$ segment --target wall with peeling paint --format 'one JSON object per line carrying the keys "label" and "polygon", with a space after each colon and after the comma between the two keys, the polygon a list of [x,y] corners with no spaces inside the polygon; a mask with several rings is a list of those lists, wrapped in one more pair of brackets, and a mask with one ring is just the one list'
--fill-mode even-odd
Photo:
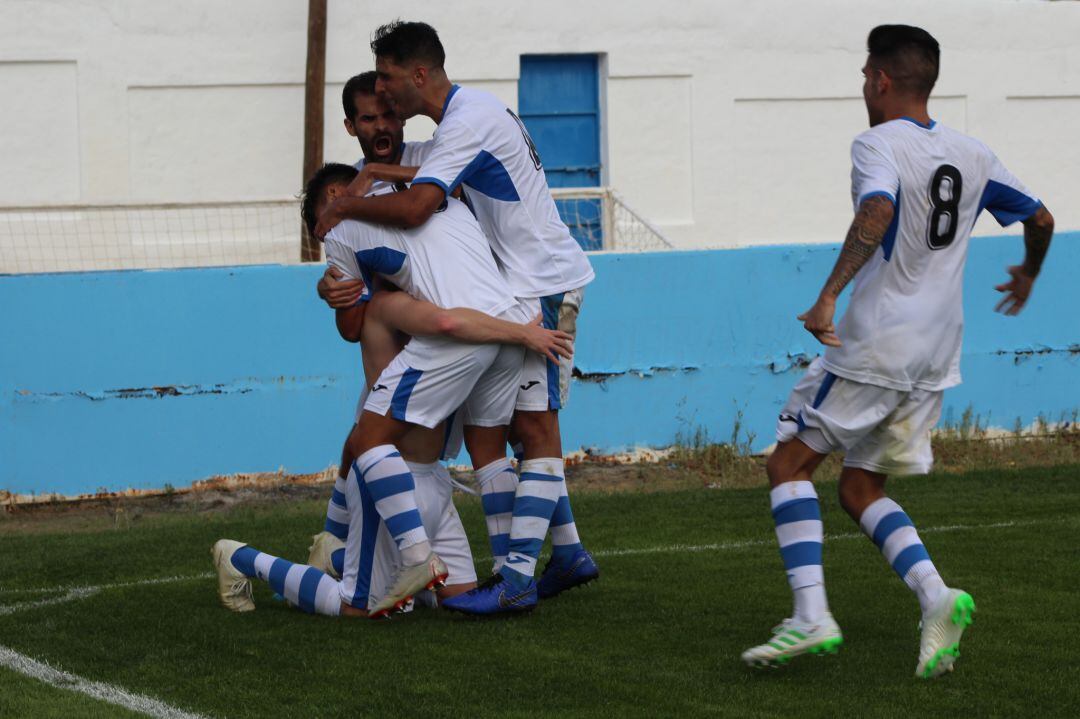
{"label": "wall with peeling paint", "polygon": [[[0,277],[0,488],[19,493],[180,486],[214,474],[256,471],[314,471],[336,463],[359,390],[359,350],[338,340],[330,314],[311,291],[321,266],[261,267]],[[589,289],[579,327],[577,378],[563,421],[565,447],[606,451],[635,446],[665,446],[700,432],[724,441],[738,422],[757,450],[771,443],[774,418],[802,368],[820,349],[793,318],[810,304],[836,256],[837,246],[803,245],[713,251],[594,255],[597,279]],[[964,385],[946,393],[945,419],[957,420],[969,405],[993,426],[1028,425],[1041,414],[1053,420],[1080,407],[1080,318],[1075,311],[1075,268],[1080,266],[1080,232],[1058,235],[1030,307],[1017,319],[993,314],[994,286],[1023,254],[1017,236],[974,239],[967,274]]]}

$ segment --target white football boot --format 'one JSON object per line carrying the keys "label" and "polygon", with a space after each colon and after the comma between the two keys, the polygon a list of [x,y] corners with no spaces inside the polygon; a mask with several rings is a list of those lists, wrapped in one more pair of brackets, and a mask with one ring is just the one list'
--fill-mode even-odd
{"label": "white football boot", "polygon": [[391,612],[401,612],[415,594],[425,589],[437,589],[443,586],[448,575],[447,565],[435,554],[431,551],[422,563],[414,565],[404,565],[400,567],[386,595],[369,608],[369,618],[387,617]]}
{"label": "white football boot", "polygon": [[740,656],[748,665],[756,667],[779,667],[789,662],[792,658],[807,653],[820,655],[836,653],[844,641],[839,627],[830,613],[826,612],[820,620],[812,623],[802,622],[792,618],[785,619],[781,624],[773,628],[773,636],[768,642],[748,649]]}
{"label": "white football boot", "polygon": [[330,532],[324,531],[313,536],[313,543],[309,548],[309,553],[307,565],[316,568],[335,579],[340,581],[341,577],[334,568],[331,555],[336,551],[345,548],[345,543]]}
{"label": "white football boot", "polygon": [[228,609],[235,612],[245,612],[255,610],[255,605],[252,596],[252,584],[249,578],[235,568],[231,560],[234,553],[246,544],[232,540],[220,539],[213,545],[211,552],[218,577],[218,593],[222,604]]}
{"label": "white football boot", "polygon": [[960,639],[966,628],[972,624],[976,608],[973,598],[968,593],[958,589],[949,588],[939,602],[923,618],[921,625],[921,635],[919,659],[915,676],[926,679],[935,678],[947,672],[952,671],[953,665],[960,655],[959,646]]}

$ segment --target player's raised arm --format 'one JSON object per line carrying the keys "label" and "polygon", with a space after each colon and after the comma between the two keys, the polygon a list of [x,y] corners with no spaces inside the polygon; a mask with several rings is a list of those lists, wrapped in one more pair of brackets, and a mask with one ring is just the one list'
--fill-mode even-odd
{"label": "player's raised arm", "polygon": [[995,310],[1011,316],[1018,314],[1025,306],[1049,248],[1054,230],[1054,218],[1045,207],[1040,205],[1036,211],[1023,221],[1024,229],[1025,257],[1022,264],[1006,268],[1011,278],[1009,281],[996,286],[996,290],[1006,294],[997,305]]}
{"label": "player's raised arm", "polygon": [[345,218],[388,226],[409,228],[416,227],[426,222],[445,200],[445,194],[441,188],[426,183],[411,186],[407,191],[367,197],[339,197],[329,204],[319,218],[315,230],[316,237],[322,237]]}
{"label": "player's raised arm", "polygon": [[806,312],[798,316],[805,328],[824,344],[830,346],[841,346],[833,321],[837,298],[858,271],[878,249],[895,214],[895,209],[892,199],[884,195],[874,195],[862,201],[848,232],[839,257],[815,304]]}

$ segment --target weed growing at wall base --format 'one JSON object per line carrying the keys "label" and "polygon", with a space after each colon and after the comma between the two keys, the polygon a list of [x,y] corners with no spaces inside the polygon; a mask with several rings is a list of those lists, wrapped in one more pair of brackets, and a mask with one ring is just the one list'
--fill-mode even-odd
{"label": "weed growing at wall base", "polygon": [[[1080,702],[1080,691],[1072,675],[1073,653],[1061,630],[1075,625],[1075,538],[1080,528],[1080,464],[1054,468],[971,472],[896,480],[893,494],[910,512],[944,576],[974,594],[981,610],[955,673],[937,682],[915,681],[918,603],[840,510],[827,483],[822,486],[830,601],[847,639],[839,656],[798,660],[784,670],[757,672],[744,668],[737,656],[787,614],[790,600],[770,524],[764,490],[675,489],[670,491],[576,494],[575,510],[585,538],[604,572],[596,585],[543,604],[533,615],[509,621],[475,621],[430,610],[384,622],[313,617],[291,610],[257,586],[255,613],[232,615],[217,604],[207,548],[220,536],[240,538],[287,557],[303,558],[310,535],[320,527],[325,499],[234,507],[223,511],[150,515],[114,529],[111,521],[91,530],[15,532],[0,527],[0,647],[69,673],[190,714],[233,717],[454,715],[499,716],[777,716],[803,715],[900,716],[956,715],[1069,716]],[[130,716],[129,711],[28,677],[5,665],[0,668],[0,716]],[[484,522],[477,500],[462,495],[458,502],[475,550],[483,555]]]}

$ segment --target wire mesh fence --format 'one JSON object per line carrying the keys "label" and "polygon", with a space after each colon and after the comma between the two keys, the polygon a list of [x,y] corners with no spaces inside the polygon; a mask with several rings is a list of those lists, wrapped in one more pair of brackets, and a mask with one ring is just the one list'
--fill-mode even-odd
{"label": "wire mesh fence", "polygon": [[[0,208],[0,273],[30,273],[265,264],[292,264],[301,262],[301,224],[297,200],[291,199],[232,203],[183,203],[144,205],[88,205]],[[663,234],[625,204],[611,188],[559,189],[554,192],[562,216],[585,249],[623,251],[672,249]]]}

